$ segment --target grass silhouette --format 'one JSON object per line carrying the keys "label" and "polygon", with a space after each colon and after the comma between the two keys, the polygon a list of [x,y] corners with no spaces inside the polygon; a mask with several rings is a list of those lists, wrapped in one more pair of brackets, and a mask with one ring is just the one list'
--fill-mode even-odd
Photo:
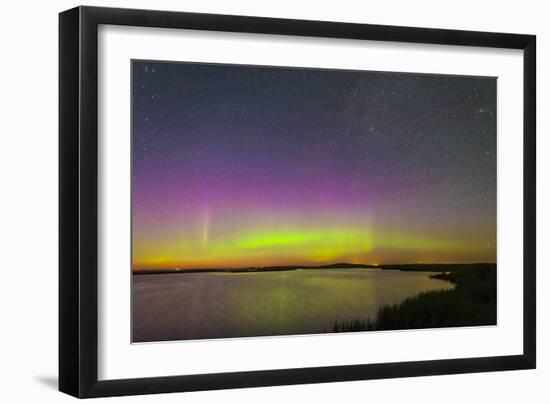
{"label": "grass silhouette", "polygon": [[360,319],[355,319],[347,321],[335,321],[331,332],[342,332],[388,330],[431,328],[467,326],[496,325],[496,265],[492,264],[446,272],[431,276],[434,278],[448,280],[456,285],[454,289],[425,292],[409,298],[398,304],[381,306],[374,318]]}

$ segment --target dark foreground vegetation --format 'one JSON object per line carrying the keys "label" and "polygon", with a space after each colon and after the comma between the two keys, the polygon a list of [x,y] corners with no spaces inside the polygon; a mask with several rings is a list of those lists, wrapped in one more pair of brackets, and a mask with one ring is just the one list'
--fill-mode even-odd
{"label": "dark foreground vegetation", "polygon": [[[496,325],[496,264],[473,264],[465,266],[459,265],[454,267],[446,266],[438,269],[446,271],[430,277],[446,280],[456,285],[454,289],[425,292],[405,300],[399,304],[382,306],[379,310],[375,318],[359,319],[335,323],[331,331],[337,332],[411,329],[467,326]],[[419,266],[395,269],[422,271]],[[426,270],[433,271],[434,267],[430,265]]]}

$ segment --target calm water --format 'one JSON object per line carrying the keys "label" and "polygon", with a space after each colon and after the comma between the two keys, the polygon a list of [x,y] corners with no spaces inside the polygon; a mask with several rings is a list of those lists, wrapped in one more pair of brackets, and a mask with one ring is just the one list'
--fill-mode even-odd
{"label": "calm water", "polygon": [[133,276],[133,342],[274,335],[320,333],[330,330],[336,320],[341,321],[374,317],[379,307],[384,304],[393,304],[424,291],[453,288],[452,284],[442,280],[430,279],[428,272],[409,272],[359,268],[355,269],[332,269],[242,273],[204,273],[143,275]]}

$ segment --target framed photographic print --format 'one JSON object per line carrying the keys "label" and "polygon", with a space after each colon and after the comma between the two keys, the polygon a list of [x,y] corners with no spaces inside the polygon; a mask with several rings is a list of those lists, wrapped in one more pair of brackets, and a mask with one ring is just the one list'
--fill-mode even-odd
{"label": "framed photographic print", "polygon": [[60,390],[78,398],[535,368],[535,36],[524,35],[156,11],[80,7],[60,13]]}

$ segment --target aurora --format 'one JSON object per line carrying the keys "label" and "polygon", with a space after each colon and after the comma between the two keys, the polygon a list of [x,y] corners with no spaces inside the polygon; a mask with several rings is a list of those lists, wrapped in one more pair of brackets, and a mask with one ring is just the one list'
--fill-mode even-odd
{"label": "aurora", "polygon": [[496,78],[211,64],[132,61],[132,269],[203,268],[240,268],[285,265],[320,265],[338,262],[371,264],[496,262]]}

